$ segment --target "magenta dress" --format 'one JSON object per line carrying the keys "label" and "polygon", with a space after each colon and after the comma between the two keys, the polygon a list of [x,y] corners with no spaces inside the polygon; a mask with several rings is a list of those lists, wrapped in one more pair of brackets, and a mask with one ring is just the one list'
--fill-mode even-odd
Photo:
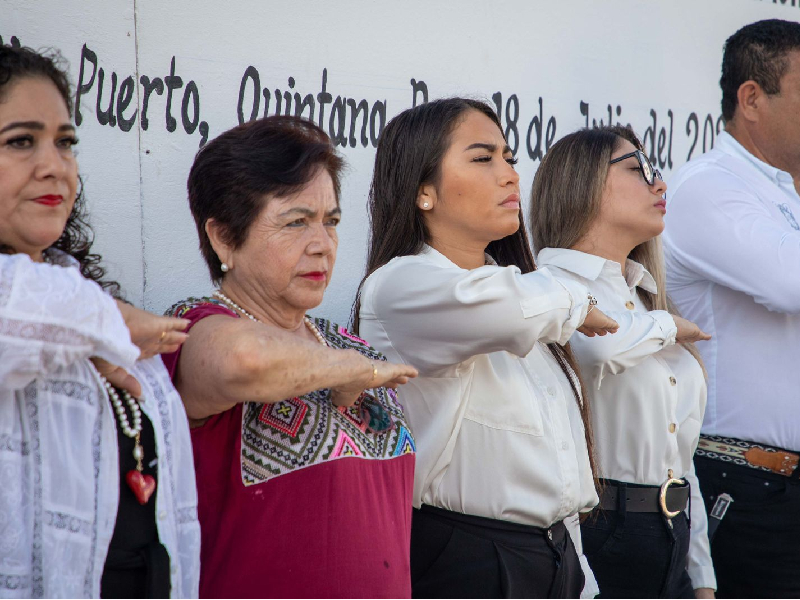
{"label": "magenta dress", "polygon": [[[411,593],[409,556],[415,445],[395,392],[380,387],[372,395],[395,426],[381,434],[368,429],[357,406],[347,409],[332,406],[326,389],[272,404],[243,403],[213,417],[191,431],[198,488],[198,508],[202,534],[200,597],[373,598],[409,598]],[[383,356],[346,330],[320,318],[313,321],[332,347],[355,349],[375,360],[383,360]],[[210,315],[238,316],[213,299],[191,299],[170,309],[173,314],[196,322]],[[174,379],[180,352],[162,357]]]}

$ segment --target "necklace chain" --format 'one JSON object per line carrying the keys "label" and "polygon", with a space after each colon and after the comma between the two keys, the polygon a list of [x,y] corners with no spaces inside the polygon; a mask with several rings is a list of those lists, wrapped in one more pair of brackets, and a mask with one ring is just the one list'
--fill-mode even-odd
{"label": "necklace chain", "polygon": [[[221,290],[216,290],[212,295],[222,301],[231,308],[239,312],[251,320],[258,323],[264,323],[240,306],[223,293]],[[327,346],[329,345],[319,330],[308,316],[303,316],[304,323],[308,330],[313,334],[320,344]]]}

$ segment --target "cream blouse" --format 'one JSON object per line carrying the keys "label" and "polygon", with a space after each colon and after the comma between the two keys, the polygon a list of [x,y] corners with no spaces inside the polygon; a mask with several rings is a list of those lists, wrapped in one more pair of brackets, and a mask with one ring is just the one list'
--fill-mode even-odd
{"label": "cream blouse", "polygon": [[589,392],[599,474],[605,478],[639,484],[660,485],[667,479],[670,469],[675,477],[686,478],[691,486],[691,530],[688,572],[695,588],[717,588],[707,536],[707,519],[692,459],[697,445],[706,404],[706,382],[699,362],[676,341],[677,326],[667,311],[648,311],[639,297],[637,287],[652,293],[658,291],[654,279],[641,264],[628,259],[624,278],[619,264],[597,256],[573,250],[546,248],[539,253],[538,262],[559,276],[587,286],[598,301],[598,306],[620,324],[616,334],[600,337],[573,336],[571,343]]}
{"label": "cream blouse", "polygon": [[465,271],[427,245],[419,255],[398,257],[373,273],[365,282],[361,294],[360,334],[391,360],[417,366],[421,375],[403,387],[401,398],[417,442],[414,506],[425,504],[467,514],[544,527],[591,508],[597,503],[580,414],[571,386],[545,344],[550,342],[565,343],[584,319],[589,306],[584,285],[556,280],[546,268],[523,275],[518,268],[489,265]]}

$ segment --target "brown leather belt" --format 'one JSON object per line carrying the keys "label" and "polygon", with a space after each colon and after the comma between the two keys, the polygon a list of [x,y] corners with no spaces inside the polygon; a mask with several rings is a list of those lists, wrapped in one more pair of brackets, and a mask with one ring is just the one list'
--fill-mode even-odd
{"label": "brown leather belt", "polygon": [[696,452],[698,456],[705,457],[778,474],[790,478],[800,463],[800,455],[784,450],[736,439],[702,435],[700,438]]}
{"label": "brown leather belt", "polygon": [[[626,504],[624,509],[628,512],[662,513],[668,517],[672,516],[686,509],[690,494],[690,487],[685,481],[680,485],[637,487],[625,487]],[[607,481],[600,498],[600,508],[607,511],[613,511],[618,509],[618,501],[619,493],[623,489],[612,482]],[[665,511],[661,502],[663,496]]]}

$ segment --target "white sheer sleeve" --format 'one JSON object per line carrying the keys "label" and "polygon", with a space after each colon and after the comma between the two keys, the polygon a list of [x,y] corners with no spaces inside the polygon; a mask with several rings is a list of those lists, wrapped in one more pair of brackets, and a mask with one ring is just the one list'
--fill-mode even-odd
{"label": "white sheer sleeve", "polygon": [[131,342],[130,335],[114,300],[95,283],[84,279],[77,269],[34,263],[27,255],[0,255],[0,387],[19,388],[36,378],[79,360],[96,355],[124,368],[131,368],[138,357],[140,351]]}

